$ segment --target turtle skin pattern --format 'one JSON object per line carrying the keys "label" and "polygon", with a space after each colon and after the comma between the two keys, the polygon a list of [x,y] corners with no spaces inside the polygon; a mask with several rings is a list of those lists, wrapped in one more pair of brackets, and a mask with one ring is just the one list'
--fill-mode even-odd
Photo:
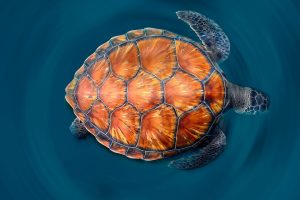
{"label": "turtle skin pattern", "polygon": [[225,97],[225,89],[223,76],[213,65],[206,55],[203,47],[189,39],[167,31],[153,28],[147,28],[128,32],[124,35],[114,37],[99,47],[96,52],[89,56],[75,74],[74,78],[66,88],[66,99],[73,109],[76,116],[84,123],[87,130],[94,135],[98,142],[115,152],[131,158],[147,160],[156,160],[173,155],[197,145],[203,140],[222,111]]}

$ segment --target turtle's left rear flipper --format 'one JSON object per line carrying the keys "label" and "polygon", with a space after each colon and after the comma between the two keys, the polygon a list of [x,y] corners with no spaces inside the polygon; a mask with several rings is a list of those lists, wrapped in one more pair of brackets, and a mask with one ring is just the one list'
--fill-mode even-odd
{"label": "turtle's left rear flipper", "polygon": [[214,132],[210,133],[215,137],[211,140],[212,141],[202,148],[199,148],[191,152],[189,152],[185,155],[178,159],[170,162],[169,167],[179,169],[191,169],[204,166],[205,165],[216,158],[220,153],[222,153],[226,144],[226,137],[225,135],[219,127],[215,127],[212,131]]}

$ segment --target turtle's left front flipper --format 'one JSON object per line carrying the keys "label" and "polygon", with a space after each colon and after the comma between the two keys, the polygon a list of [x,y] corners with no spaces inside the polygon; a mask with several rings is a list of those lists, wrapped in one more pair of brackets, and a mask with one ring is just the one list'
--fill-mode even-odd
{"label": "turtle's left front flipper", "polygon": [[223,152],[224,148],[226,145],[226,137],[225,135],[219,127],[215,127],[212,133],[210,134],[214,135],[213,139],[207,145],[202,148],[200,148],[188,153],[182,157],[176,160],[170,162],[169,167],[179,169],[191,169],[204,166],[205,165],[216,158],[219,154]]}
{"label": "turtle's left front flipper", "polygon": [[84,126],[84,123],[82,122],[77,118],[75,118],[75,119],[72,123],[69,128],[72,134],[76,137],[80,139],[86,137],[88,134],[88,132]]}
{"label": "turtle's left front flipper", "polygon": [[185,22],[190,25],[190,26],[195,32],[199,38],[205,45],[211,53],[211,57],[217,62],[226,60],[229,55],[230,51],[230,43],[228,38],[218,24],[217,24],[212,20],[199,13],[191,11],[178,11],[176,13],[179,19],[183,20]]}

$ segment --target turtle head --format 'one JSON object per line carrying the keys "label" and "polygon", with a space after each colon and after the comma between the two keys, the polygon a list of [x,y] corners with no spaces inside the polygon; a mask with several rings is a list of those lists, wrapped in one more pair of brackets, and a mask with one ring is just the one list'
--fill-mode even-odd
{"label": "turtle head", "polygon": [[229,104],[237,113],[254,114],[258,113],[259,112],[263,112],[268,110],[270,103],[269,97],[263,92],[247,87],[241,87],[227,81],[227,87]]}

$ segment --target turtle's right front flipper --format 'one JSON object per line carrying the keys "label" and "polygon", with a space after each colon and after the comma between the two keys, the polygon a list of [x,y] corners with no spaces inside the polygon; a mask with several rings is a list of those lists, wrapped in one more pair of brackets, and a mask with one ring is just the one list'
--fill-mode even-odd
{"label": "turtle's right front flipper", "polygon": [[233,108],[237,113],[254,114],[258,112],[263,112],[267,110],[269,106],[270,102],[269,101],[269,97],[264,93],[260,91],[257,91],[248,87],[241,87],[232,83],[228,81],[226,82],[227,88],[227,98],[228,106]]}

